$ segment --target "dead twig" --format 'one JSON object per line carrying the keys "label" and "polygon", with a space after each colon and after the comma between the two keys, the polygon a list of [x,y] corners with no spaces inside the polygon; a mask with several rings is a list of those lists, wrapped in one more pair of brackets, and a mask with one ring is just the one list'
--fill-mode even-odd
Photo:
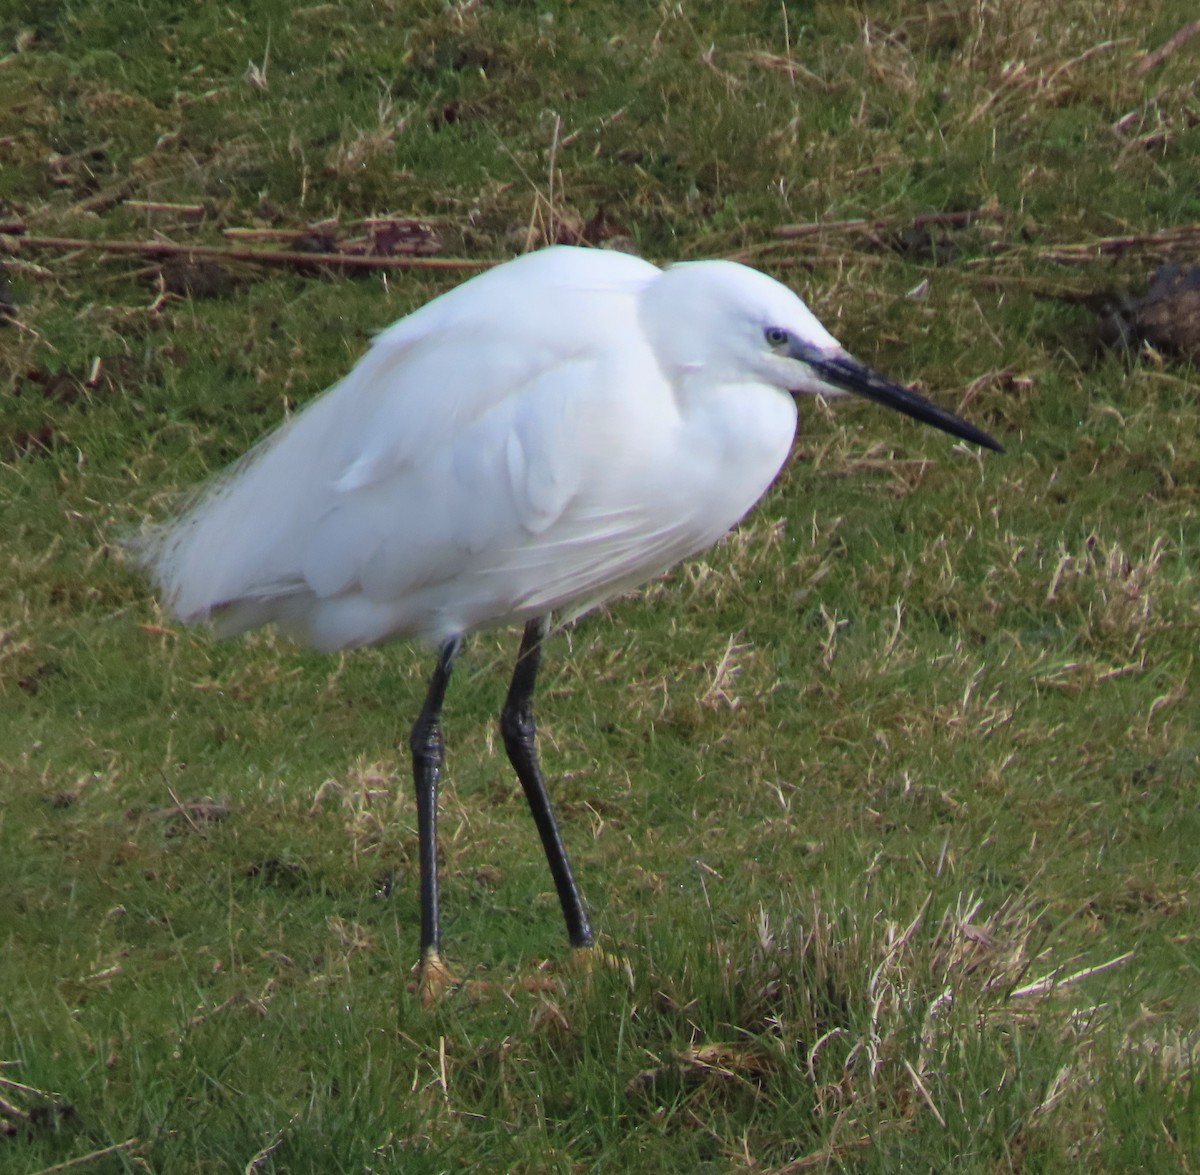
{"label": "dead twig", "polygon": [[1138,74],[1143,75],[1162,64],[1181,47],[1194,38],[1200,35],[1200,19],[1184,25],[1173,34],[1166,42],[1157,49],[1146,54],[1139,64],[1137,70]]}
{"label": "dead twig", "polygon": [[861,218],[779,226],[775,231],[775,237],[790,240],[839,233],[870,233],[901,228],[950,227],[965,227],[980,220],[998,222],[1003,218],[999,209],[981,208],[951,212],[919,214],[911,217]]}
{"label": "dead twig", "polygon": [[205,216],[207,210],[204,204],[186,204],[144,200],[127,200],[122,204],[126,209],[149,214],[161,214],[178,215],[193,219],[199,219]]}
{"label": "dead twig", "polygon": [[426,222],[411,218],[387,217],[374,217],[348,223],[348,229],[365,229],[368,235],[338,240],[339,222],[333,219],[297,229],[231,227],[222,230],[222,235],[229,240],[244,242],[283,242],[291,245],[293,250],[321,254],[392,256],[427,255],[438,252],[440,247],[434,230]]}
{"label": "dead twig", "polygon": [[324,267],[361,270],[385,270],[418,269],[453,271],[472,271],[486,269],[500,263],[499,259],[474,259],[415,256],[383,256],[329,252],[311,252],[266,250],[183,244],[165,241],[142,241],[20,236],[8,238],[7,245],[11,250],[96,251],[111,255],[130,254],[145,257],[182,257],[191,260],[233,261],[302,268]]}
{"label": "dead twig", "polygon": [[201,800],[189,802],[180,802],[172,789],[168,788],[172,798],[176,802],[172,805],[147,811],[138,818],[143,821],[160,820],[168,822],[182,820],[194,831],[200,831],[201,823],[214,823],[226,819],[232,811],[229,805],[223,801]]}
{"label": "dead twig", "polygon": [[1067,262],[1086,262],[1099,255],[1118,255],[1133,251],[1144,251],[1163,247],[1200,241],[1200,224],[1178,226],[1154,232],[1123,235],[1099,238],[1092,241],[1058,245],[1039,251],[1037,255],[1040,260]]}
{"label": "dead twig", "polygon": [[135,1137],[124,1141],[54,1165],[41,1169],[33,1175],[49,1175],[76,1167],[119,1152],[129,1150],[139,1145],[139,1140]]}
{"label": "dead twig", "polygon": [[[1168,251],[1176,261],[1180,246],[1200,246],[1200,222],[1145,233],[1134,233],[1095,238],[1089,241],[1039,245],[996,244],[988,256],[967,259],[964,263],[967,270],[985,269],[1001,261],[1025,257],[1043,261],[1066,263],[1086,263],[1103,256],[1117,256]],[[1021,280],[1036,284],[1038,279],[1012,279],[1005,277],[994,279],[1007,282]]]}
{"label": "dead twig", "polygon": [[1135,952],[1129,951],[1104,963],[1089,967],[1062,978],[1058,978],[1058,970],[1012,991],[1009,998],[1016,998],[1047,993],[1075,983],[1094,975],[1123,964],[1133,957]]}

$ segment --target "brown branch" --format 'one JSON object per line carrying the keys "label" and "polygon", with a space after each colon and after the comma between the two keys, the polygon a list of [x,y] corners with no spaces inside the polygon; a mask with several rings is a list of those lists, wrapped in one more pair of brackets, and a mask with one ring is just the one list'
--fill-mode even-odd
{"label": "brown branch", "polygon": [[376,217],[349,222],[347,229],[366,229],[369,235],[347,239],[336,236],[343,228],[335,218],[299,229],[230,227],[222,230],[222,235],[228,240],[242,243],[279,242],[295,251],[396,257],[415,255],[428,256],[440,251],[434,230],[425,222],[412,218]]}
{"label": "brown branch", "polygon": [[245,262],[303,268],[324,267],[363,270],[423,269],[457,271],[486,269],[500,263],[493,259],[462,259],[418,256],[381,256],[350,254],[229,248],[218,246],[192,245],[161,241],[141,241],[15,236],[9,238],[8,246],[16,252],[24,248],[61,251],[93,250],[109,254],[132,254],[145,257],[181,256],[186,258]]}
{"label": "brown branch", "polygon": [[1131,234],[1099,238],[1089,242],[1054,245],[1037,251],[1038,259],[1056,261],[1087,261],[1098,255],[1117,255],[1132,251],[1187,243],[1200,240],[1200,224],[1190,224],[1143,234]]}
{"label": "brown branch", "polygon": [[155,201],[125,200],[123,207],[138,212],[144,212],[148,214],[167,214],[180,215],[191,218],[202,218],[206,213],[206,206],[202,204],[186,204]]}
{"label": "brown branch", "polygon": [[866,231],[883,223],[862,218],[779,226],[775,231],[776,236],[783,239],[795,239],[812,236],[843,232]]}
{"label": "brown branch", "polygon": [[913,217],[861,218],[781,226],[775,230],[775,236],[784,239],[795,239],[832,233],[867,232],[911,227],[920,228],[935,226],[963,227],[980,220],[998,221],[1002,219],[1001,211],[994,209],[977,209],[954,212],[919,214]]}
{"label": "brown branch", "polygon": [[237,227],[222,228],[222,236],[235,241],[288,241],[293,242],[305,239],[311,240],[324,234],[330,234],[337,225],[319,225],[304,229],[268,229]]}
{"label": "brown branch", "polygon": [[1176,51],[1190,40],[1200,35],[1200,19],[1184,25],[1173,34],[1162,46],[1146,55],[1139,64],[1137,70],[1138,74],[1144,74],[1160,65]]}

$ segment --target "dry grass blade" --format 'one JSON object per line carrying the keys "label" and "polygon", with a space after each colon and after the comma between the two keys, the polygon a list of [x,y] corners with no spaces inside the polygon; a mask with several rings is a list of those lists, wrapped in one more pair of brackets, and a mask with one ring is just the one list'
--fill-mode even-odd
{"label": "dry grass blade", "polygon": [[905,1068],[912,1080],[915,1087],[941,1127],[945,1129],[946,1121],[936,1105],[928,1088],[906,1057],[903,1062]]}
{"label": "dry grass blade", "polygon": [[[35,1106],[47,1106],[52,1108],[69,1107],[64,1095],[35,1087],[0,1074],[0,1090],[5,1091],[0,1096],[0,1136],[15,1134],[19,1129],[29,1126],[33,1120],[33,1111],[21,1102],[31,1102]],[[13,1061],[2,1061],[0,1067],[13,1068],[20,1063]]]}
{"label": "dry grass blade", "polygon": [[277,1134],[271,1141],[254,1155],[245,1165],[243,1175],[253,1175],[263,1167],[284,1142],[287,1132],[299,1118],[299,1114],[295,1114],[291,1119]]}
{"label": "dry grass blade", "polygon": [[1135,956],[1135,951],[1129,951],[1106,962],[1090,967],[1085,968],[1066,976],[1060,978],[1061,968],[1056,970],[1032,982],[1015,989],[1010,993],[1012,998],[1019,998],[1050,993],[1126,963]]}
{"label": "dry grass blade", "polygon": [[678,1081],[690,1090],[708,1084],[730,1081],[738,1083],[758,1098],[765,1097],[759,1085],[772,1068],[771,1058],[762,1052],[746,1046],[727,1043],[707,1043],[678,1051],[673,1060],[641,1070],[626,1084],[625,1093],[631,1095],[648,1091],[665,1080]]}
{"label": "dry grass blade", "polygon": [[111,1156],[132,1150],[140,1145],[138,1138],[131,1138],[126,1140],[50,1166],[42,1168],[30,1175],[55,1175],[55,1173],[74,1169]]}
{"label": "dry grass blade", "polygon": [[873,1140],[870,1136],[864,1135],[850,1141],[836,1143],[799,1158],[792,1160],[780,1167],[768,1168],[752,1167],[757,1175],[795,1175],[799,1172],[829,1167],[850,1154],[868,1149],[873,1145]]}

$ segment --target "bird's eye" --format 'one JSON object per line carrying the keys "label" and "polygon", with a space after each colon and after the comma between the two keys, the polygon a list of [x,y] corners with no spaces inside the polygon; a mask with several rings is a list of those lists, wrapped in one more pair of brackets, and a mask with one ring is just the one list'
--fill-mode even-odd
{"label": "bird's eye", "polygon": [[785,329],[778,327],[767,327],[764,331],[764,338],[768,345],[774,348],[778,348],[786,345],[789,340],[789,334]]}

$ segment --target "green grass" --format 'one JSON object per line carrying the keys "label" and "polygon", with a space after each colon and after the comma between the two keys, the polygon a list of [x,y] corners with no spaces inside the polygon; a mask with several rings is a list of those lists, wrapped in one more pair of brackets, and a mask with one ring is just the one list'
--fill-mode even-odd
{"label": "green grass", "polygon": [[[432,661],[407,645],[320,658],[261,633],[225,645],[171,623],[119,555],[116,541],[336,379],[381,328],[455,280],[418,271],[359,277],[231,264],[183,295],[153,259],[21,248],[2,254],[14,319],[0,325],[0,560],[0,1124],[0,1171],[31,1173],[88,1155],[85,1171],[411,1172],[1191,1171],[1200,1166],[1200,815],[1196,637],[1200,614],[1200,410],[1195,367],[1176,355],[1100,353],[1084,294],[1141,288],[1157,262],[1196,263],[1196,244],[1154,245],[1151,234],[1200,220],[1195,40],[1144,73],[1138,62],[1195,15],[1183,0],[1045,5],[465,4],[378,2],[307,6],[9,0],[0,38],[0,220],[33,236],[227,243],[221,231],[393,214],[427,220],[447,255],[490,260],[584,231],[625,237],[649,257],[740,256],[792,282],[849,348],[993,430],[1010,451],[980,459],[872,407],[807,405],[793,461],[746,525],[715,550],[552,638],[539,703],[544,755],[568,843],[605,943],[628,967],[573,972],[535,836],[494,731],[515,634],[471,637],[449,694],[443,840],[447,953],[467,984],[432,1013],[421,1010],[409,971],[416,954],[415,831],[404,746]],[[993,217],[905,246],[898,236],[915,215],[983,208]],[[883,217],[883,229],[779,240],[780,224]],[[1062,248],[1123,233],[1144,244],[1064,263]],[[201,218],[146,209],[146,203],[202,205]]]}

